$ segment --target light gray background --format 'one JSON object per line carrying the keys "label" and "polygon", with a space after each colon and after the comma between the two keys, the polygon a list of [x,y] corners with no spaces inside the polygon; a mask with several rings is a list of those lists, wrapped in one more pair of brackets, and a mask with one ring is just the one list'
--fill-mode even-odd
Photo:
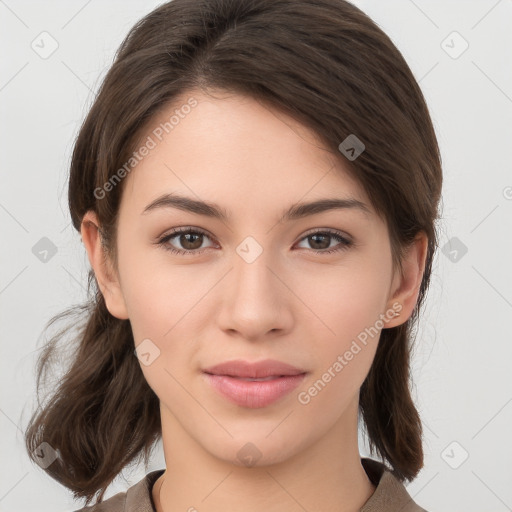
{"label": "light gray background", "polygon": [[[512,315],[512,177],[510,152],[512,143],[512,0],[449,1],[361,0],[355,2],[381,26],[402,52],[421,85],[429,105],[442,151],[444,174],[444,204],[440,246],[450,243],[436,258],[432,282],[414,356],[414,393],[425,427],[426,466],[407,489],[417,502],[431,512],[512,511],[512,442],[511,321]],[[35,350],[45,322],[57,312],[84,299],[88,262],[78,234],[72,229],[67,208],[67,173],[74,137],[121,40],[134,23],[160,3],[153,1],[0,1],[0,42],[3,49],[0,74],[1,158],[0,218],[1,232],[0,316],[2,337],[0,427],[1,436],[0,511],[70,511],[80,507],[67,490],[29,462],[22,441],[22,430],[33,407]],[[107,497],[128,487],[146,475],[145,467],[135,465],[124,472],[107,491]],[[56,51],[44,60],[30,46],[45,30],[59,43]],[[31,250],[42,237],[48,237],[58,249],[45,264]],[[160,450],[148,470],[165,467]],[[465,254],[452,238],[456,236],[467,249]],[[469,46],[460,56],[466,40]]]}

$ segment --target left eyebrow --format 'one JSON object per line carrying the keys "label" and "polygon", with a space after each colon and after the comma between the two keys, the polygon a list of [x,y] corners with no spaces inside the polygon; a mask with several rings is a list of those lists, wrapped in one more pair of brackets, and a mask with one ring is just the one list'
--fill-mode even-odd
{"label": "left eyebrow", "polygon": [[[225,222],[229,220],[230,213],[214,203],[207,202],[175,194],[163,194],[146,206],[141,214],[146,214],[151,211],[162,208],[175,208],[196,214],[218,219]],[[329,210],[340,209],[353,209],[358,210],[366,214],[371,214],[371,210],[362,202],[354,198],[327,198],[305,203],[298,203],[293,205],[281,215],[279,222],[284,222],[294,220],[321,213]]]}
{"label": "left eyebrow", "polygon": [[321,199],[313,202],[305,203],[300,203],[293,205],[284,213],[280,219],[280,222],[293,220],[335,209],[354,209],[362,212],[366,214],[371,214],[371,210],[362,202],[354,198],[350,198],[342,199],[335,198],[331,199]]}

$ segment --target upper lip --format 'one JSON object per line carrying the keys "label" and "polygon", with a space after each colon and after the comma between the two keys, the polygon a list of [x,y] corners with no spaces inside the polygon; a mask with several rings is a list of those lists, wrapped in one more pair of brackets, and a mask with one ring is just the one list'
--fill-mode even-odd
{"label": "upper lip", "polygon": [[202,370],[206,373],[217,375],[221,375],[246,378],[262,378],[274,376],[282,376],[299,375],[307,372],[306,371],[286,363],[275,360],[268,359],[256,362],[250,362],[242,360],[233,360],[224,362]]}

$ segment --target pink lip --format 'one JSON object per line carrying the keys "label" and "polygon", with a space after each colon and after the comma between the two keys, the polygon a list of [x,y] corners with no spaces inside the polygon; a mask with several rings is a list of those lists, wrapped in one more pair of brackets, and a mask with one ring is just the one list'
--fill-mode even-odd
{"label": "pink lip", "polygon": [[[260,408],[271,404],[290,392],[300,384],[307,372],[288,364],[273,360],[266,360],[255,363],[251,363],[241,360],[234,360],[219,364],[204,370],[206,379],[213,388],[231,401],[241,406],[252,408]],[[242,380],[246,378],[266,378],[274,377],[264,381],[256,381]]]}

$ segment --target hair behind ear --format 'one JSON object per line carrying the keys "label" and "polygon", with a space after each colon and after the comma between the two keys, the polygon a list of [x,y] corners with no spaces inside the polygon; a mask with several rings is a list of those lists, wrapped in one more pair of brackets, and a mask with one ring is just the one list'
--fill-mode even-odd
{"label": "hair behind ear", "polygon": [[388,460],[394,468],[389,470],[400,480],[413,480],[423,466],[422,427],[421,420],[415,406],[409,389],[410,375],[410,320],[396,327],[382,330],[380,340],[372,366],[360,390],[359,408],[364,420],[369,439],[370,453],[377,451],[380,456]]}
{"label": "hair behind ear", "polygon": [[[52,397],[42,410],[33,415],[25,432],[25,441],[29,456],[34,462],[38,462],[36,451],[43,441],[59,453],[58,458],[45,469],[48,474],[71,490],[76,498],[85,497],[88,505],[99,489],[98,502],[102,500],[105,490],[126,465],[143,452],[147,465],[153,444],[161,435],[160,412],[158,398],[147,384],[134,351],[134,341],[129,321],[118,319],[109,314],[102,295],[96,291],[96,300],[78,308],[87,310],[89,316],[80,338],[80,344],[71,366],[57,388],[52,390]],[[38,390],[42,371],[56,350],[55,344],[63,331],[49,341],[38,361]],[[52,318],[50,325],[58,319],[76,312],[75,306]]]}

